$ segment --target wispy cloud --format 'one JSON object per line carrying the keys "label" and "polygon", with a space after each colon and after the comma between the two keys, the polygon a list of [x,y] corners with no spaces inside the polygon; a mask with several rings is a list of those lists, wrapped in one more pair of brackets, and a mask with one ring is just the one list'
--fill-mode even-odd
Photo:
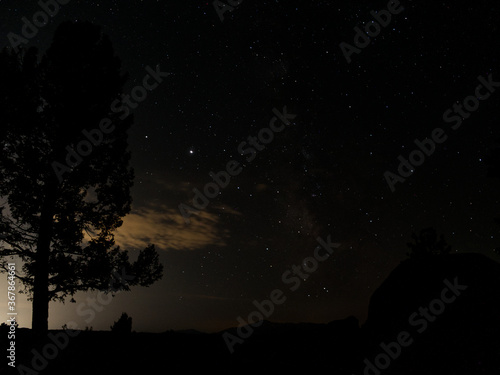
{"label": "wispy cloud", "polygon": [[145,247],[150,244],[154,244],[160,250],[194,250],[203,248],[210,245],[226,246],[225,240],[229,234],[227,229],[220,228],[218,224],[219,220],[218,215],[205,211],[193,216],[190,225],[186,225],[184,220],[176,208],[168,208],[165,206],[156,206],[154,207],[142,207],[134,210],[124,218],[123,225],[116,231],[115,235],[116,243],[125,249],[132,248],[140,249]]}

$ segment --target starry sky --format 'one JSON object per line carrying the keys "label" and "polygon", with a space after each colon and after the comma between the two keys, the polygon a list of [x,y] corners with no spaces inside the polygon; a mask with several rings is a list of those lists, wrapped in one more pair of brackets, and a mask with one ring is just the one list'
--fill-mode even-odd
{"label": "starry sky", "polygon": [[[76,313],[76,306],[97,293],[78,293],[74,303],[51,303],[48,328],[55,329],[70,321],[97,329],[107,329],[125,311],[133,318],[133,330],[159,332],[169,329],[195,329],[211,332],[238,325],[236,318],[256,310],[251,301],[267,299],[274,288],[282,289],[288,298],[269,319],[278,322],[327,322],[353,315],[364,322],[371,294],[406,255],[411,234],[431,226],[444,236],[454,252],[477,252],[498,260],[492,249],[500,246],[499,226],[492,221],[499,215],[499,181],[487,176],[487,154],[499,145],[498,117],[500,90],[486,99],[456,131],[442,119],[445,111],[474,93],[480,75],[500,82],[497,47],[499,6],[497,1],[400,1],[404,11],[393,15],[389,25],[348,63],[339,45],[343,42],[354,45],[355,28],[374,20],[369,11],[387,9],[387,1],[346,2],[314,0],[245,0],[221,20],[210,1],[87,1],[71,0],[27,43],[44,51],[50,44],[55,29],[63,21],[90,21],[103,27],[130,78],[123,92],[127,93],[142,82],[148,66],[171,74],[133,110],[135,120],[129,139],[135,176],[132,210],[115,236],[118,244],[133,254],[153,242],[165,267],[163,279],[151,287],[120,294],[89,323]],[[387,171],[397,174],[399,154],[405,158],[417,148],[413,141],[430,137],[435,128],[442,128],[449,137],[392,192],[383,174]],[[179,210],[179,204],[193,205],[194,189],[200,190],[233,159],[240,163],[242,171],[187,224]],[[313,254],[318,236],[342,244],[295,292],[282,283],[282,274]],[[22,17],[31,18],[39,8],[35,1],[1,1],[0,49],[8,45],[8,33],[21,33]],[[238,150],[239,145],[260,132],[283,107],[296,117],[250,160]],[[18,320],[21,326],[31,326],[31,305],[20,299]]]}

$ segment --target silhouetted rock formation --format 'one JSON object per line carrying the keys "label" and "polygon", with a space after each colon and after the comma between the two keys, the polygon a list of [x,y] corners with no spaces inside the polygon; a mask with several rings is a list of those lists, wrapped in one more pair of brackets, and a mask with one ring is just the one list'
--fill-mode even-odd
{"label": "silhouetted rock formation", "polygon": [[[390,366],[380,372],[384,374],[443,374],[500,373],[500,288],[500,265],[480,254],[455,254],[431,257],[422,261],[404,261],[397,267],[374,293],[370,302],[368,318],[362,329],[364,356],[373,363],[377,355],[386,352],[381,348],[380,343],[394,342],[402,331],[409,332],[405,343],[411,344],[402,348],[398,358],[397,348],[392,346],[395,359],[390,358]],[[385,367],[384,358],[379,358],[379,364]],[[366,374],[378,374],[374,368]],[[361,374],[365,364],[355,372]]]}

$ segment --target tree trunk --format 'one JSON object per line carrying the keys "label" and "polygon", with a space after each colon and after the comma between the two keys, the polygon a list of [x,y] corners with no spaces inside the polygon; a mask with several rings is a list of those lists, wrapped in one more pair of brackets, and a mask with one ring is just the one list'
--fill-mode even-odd
{"label": "tree trunk", "polygon": [[55,188],[47,185],[47,192],[41,212],[39,234],[37,245],[34,277],[33,300],[32,323],[32,330],[37,340],[43,340],[46,336],[48,332],[49,298],[49,263],[50,247],[52,236],[53,215],[55,202],[54,195]]}

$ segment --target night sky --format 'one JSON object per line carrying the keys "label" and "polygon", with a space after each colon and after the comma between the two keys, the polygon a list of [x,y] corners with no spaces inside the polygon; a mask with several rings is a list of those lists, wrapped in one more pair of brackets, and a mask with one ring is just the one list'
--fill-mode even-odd
{"label": "night sky", "polygon": [[[387,9],[387,1],[338,2],[317,0],[243,1],[221,21],[212,3],[193,0],[175,1],[70,1],[27,44],[46,51],[57,26],[64,21],[92,21],[108,35],[129,77],[124,94],[143,82],[147,67],[171,74],[132,111],[135,119],[129,138],[135,175],[132,210],[115,236],[118,244],[135,255],[150,243],[155,244],[165,268],[163,279],[149,288],[134,287],[131,292],[120,294],[89,323],[76,313],[76,307],[97,292],[75,295],[76,303],[51,303],[48,328],[55,329],[70,321],[104,331],[125,311],[133,318],[133,330],[155,332],[190,328],[211,332],[238,325],[237,316],[247,317],[255,308],[251,301],[267,299],[272,289],[282,289],[288,299],[268,319],[278,322],[327,322],[353,315],[364,322],[371,294],[406,256],[412,233],[431,226],[444,236],[454,252],[477,252],[499,260],[493,249],[500,246],[499,226],[492,220],[499,215],[499,181],[487,176],[487,156],[498,144],[500,89],[492,94],[455,131],[442,114],[474,93],[480,76],[500,82],[497,29],[500,7],[499,1],[401,1],[402,10],[348,63],[339,45],[343,42],[354,45],[355,28],[373,20],[369,11]],[[430,137],[435,128],[442,128],[447,137],[404,182],[397,182],[392,193],[383,173],[397,173],[400,154],[406,159],[417,147],[413,141]],[[202,190],[206,184],[233,159],[243,168],[215,198],[187,224],[179,210],[179,204],[193,206],[194,189]],[[342,244],[295,292],[281,280],[283,273],[313,254],[318,236]],[[1,1],[0,48],[9,45],[8,32],[21,33],[22,17],[30,19],[40,9],[35,1]],[[296,117],[248,162],[249,154],[240,155],[239,145],[269,126],[271,119],[285,108]],[[31,327],[31,304],[19,301],[19,326]]]}

